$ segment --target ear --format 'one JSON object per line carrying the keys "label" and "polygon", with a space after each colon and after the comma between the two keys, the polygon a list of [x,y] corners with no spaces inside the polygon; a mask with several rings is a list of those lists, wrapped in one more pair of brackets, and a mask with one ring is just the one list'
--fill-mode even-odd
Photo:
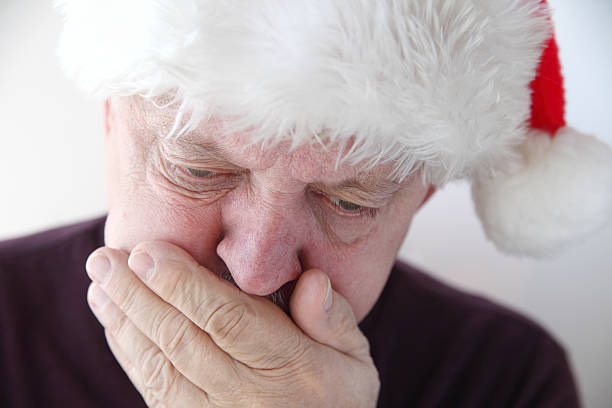
{"label": "ear", "polygon": [[112,104],[110,98],[109,98],[104,101],[104,108],[103,106],[104,114],[104,125],[105,137],[109,137],[114,121],[114,114]]}
{"label": "ear", "polygon": [[435,186],[431,185],[430,186],[421,204],[419,205],[419,209],[423,207],[425,204],[431,197],[435,192],[436,190]]}

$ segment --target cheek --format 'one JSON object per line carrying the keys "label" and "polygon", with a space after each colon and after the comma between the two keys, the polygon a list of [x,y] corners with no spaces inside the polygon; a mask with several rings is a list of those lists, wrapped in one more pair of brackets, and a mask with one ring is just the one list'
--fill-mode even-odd
{"label": "cheek", "polygon": [[396,258],[397,253],[405,236],[411,220],[406,217],[404,222],[400,223],[396,222],[392,225],[386,224],[387,228],[376,227],[367,238],[355,246],[337,246],[324,243],[312,247],[309,251],[305,267],[316,267],[328,274],[335,290],[343,295],[351,305],[357,319],[361,321],[374,305],[383,289]]}
{"label": "cheek", "polygon": [[116,133],[108,136],[106,146],[106,187],[109,212],[105,228],[105,245],[129,252],[140,242],[154,240],[164,240],[182,247],[194,256],[201,264],[214,270],[218,270],[220,263],[216,256],[216,246],[221,236],[220,211],[216,205],[204,206],[195,206],[193,202],[182,201],[151,181],[151,158],[154,141],[144,135],[134,137],[128,136],[134,131],[119,127]]}
{"label": "cheek", "polygon": [[360,322],[374,304],[383,288],[395,257],[395,252],[386,247],[374,244],[366,245],[374,240],[368,240],[365,245],[353,249],[323,248],[319,247],[307,252],[314,255],[308,257],[308,267],[312,266],[322,270],[329,276],[334,290],[343,295],[352,307],[356,317]]}
{"label": "cheek", "polygon": [[125,193],[116,198],[113,206],[109,211],[105,229],[105,241],[107,246],[130,252],[139,243],[144,241],[161,240],[169,242],[179,246],[186,250],[201,264],[213,270],[219,270],[221,264],[216,255],[216,247],[222,236],[222,229],[219,210],[217,205],[192,209],[188,211],[160,198],[143,188],[139,188],[130,193]]}
{"label": "cheek", "polygon": [[425,194],[425,188],[418,187],[399,194],[369,233],[367,238],[353,245],[334,246],[323,241],[319,244],[312,247],[310,251],[306,267],[317,267],[329,275],[334,289],[343,295],[351,305],[358,321],[362,320],[375,304],[383,289],[392,268],[401,245],[409,229],[413,216],[416,212]]}
{"label": "cheek", "polygon": [[374,234],[377,228],[377,223],[368,219],[364,221],[361,217],[344,218],[334,214],[329,205],[322,201],[326,200],[320,197],[310,198],[310,207],[318,229],[322,233],[321,237],[325,242],[329,242],[338,247],[352,247],[359,246],[365,238]]}

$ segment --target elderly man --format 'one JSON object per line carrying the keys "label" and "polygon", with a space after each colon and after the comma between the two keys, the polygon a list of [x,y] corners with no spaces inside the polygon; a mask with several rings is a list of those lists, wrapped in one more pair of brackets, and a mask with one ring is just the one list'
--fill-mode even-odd
{"label": "elderly man", "polygon": [[[67,72],[82,88],[105,98],[108,217],[4,243],[0,245],[2,401],[8,406],[231,407],[578,406],[578,397],[563,349],[541,328],[510,310],[443,285],[395,259],[414,215],[436,188],[451,180],[466,177],[472,179],[477,208],[489,237],[504,251],[530,255],[548,254],[599,227],[609,213],[610,151],[605,145],[564,125],[561,80],[547,6],[539,0],[295,1],[183,0],[170,2],[57,1],[67,20],[59,51]],[[578,197],[592,205],[588,208],[567,205]],[[87,300],[101,328],[81,301],[88,286]]]}

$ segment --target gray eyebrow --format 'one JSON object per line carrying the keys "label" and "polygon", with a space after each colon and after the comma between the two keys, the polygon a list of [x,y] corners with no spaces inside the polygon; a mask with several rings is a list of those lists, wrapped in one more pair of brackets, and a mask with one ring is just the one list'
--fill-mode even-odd
{"label": "gray eyebrow", "polygon": [[351,194],[361,199],[366,200],[374,198],[387,198],[391,196],[399,189],[400,185],[389,180],[377,180],[370,182],[356,178],[351,178],[336,184],[330,185],[319,183],[313,183],[316,187],[325,192],[331,193],[343,191],[345,193]]}
{"label": "gray eyebrow", "polygon": [[346,189],[350,189],[359,190],[364,192],[368,194],[372,194],[379,195],[388,194],[396,189],[398,186],[394,183],[387,180],[374,182],[372,183],[361,181],[357,179],[353,178],[345,181],[339,184],[337,188]]}

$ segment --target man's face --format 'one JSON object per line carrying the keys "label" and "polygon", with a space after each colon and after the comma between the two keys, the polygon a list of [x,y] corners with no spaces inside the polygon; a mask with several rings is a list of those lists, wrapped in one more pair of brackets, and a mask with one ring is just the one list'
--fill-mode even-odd
{"label": "man's face", "polygon": [[245,134],[220,137],[214,122],[203,123],[198,129],[177,139],[164,137],[172,127],[175,111],[160,109],[139,98],[115,98],[107,103],[106,184],[109,210],[105,234],[106,246],[130,251],[137,243],[148,240],[164,240],[182,247],[204,266],[221,275],[230,275],[243,292],[263,296],[275,294],[286,299],[300,272],[317,267],[328,275],[335,290],[346,296],[359,322],[367,314],[380,294],[413,216],[425,198],[428,189],[416,175],[399,183],[388,180],[389,165],[380,165],[368,170],[345,163],[336,168],[337,151],[312,144],[291,151],[283,144],[264,150],[248,144]]}

